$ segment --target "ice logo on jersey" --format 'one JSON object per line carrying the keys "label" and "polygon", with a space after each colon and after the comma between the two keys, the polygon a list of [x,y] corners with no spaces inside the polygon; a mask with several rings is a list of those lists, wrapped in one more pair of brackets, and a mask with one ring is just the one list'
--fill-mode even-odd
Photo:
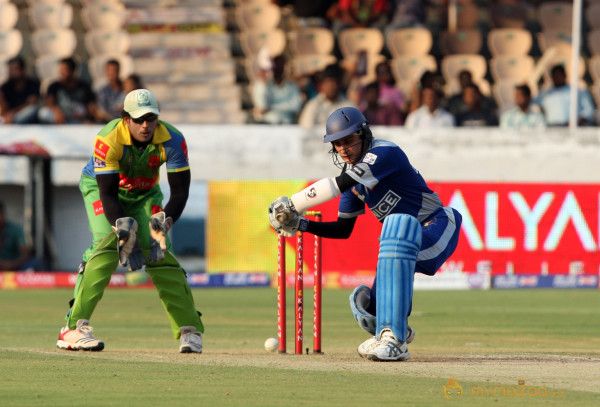
{"label": "ice logo on jersey", "polygon": [[387,215],[391,213],[401,199],[401,197],[392,191],[390,189],[384,196],[371,210],[378,220],[382,221]]}
{"label": "ice logo on jersey", "polygon": [[373,165],[375,162],[378,156],[372,153],[367,153],[363,159],[362,161],[370,165]]}

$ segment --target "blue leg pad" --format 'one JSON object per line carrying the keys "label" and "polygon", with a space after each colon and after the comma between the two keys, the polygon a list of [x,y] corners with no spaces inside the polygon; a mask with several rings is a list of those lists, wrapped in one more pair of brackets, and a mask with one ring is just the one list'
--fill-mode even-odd
{"label": "blue leg pad", "polygon": [[413,292],[413,284],[416,261],[421,245],[421,226],[415,217],[403,214],[392,214],[385,218],[380,239],[380,246],[376,276],[377,283],[376,300],[377,335],[385,328],[391,329],[395,337],[401,341],[406,341],[407,319],[411,308]]}

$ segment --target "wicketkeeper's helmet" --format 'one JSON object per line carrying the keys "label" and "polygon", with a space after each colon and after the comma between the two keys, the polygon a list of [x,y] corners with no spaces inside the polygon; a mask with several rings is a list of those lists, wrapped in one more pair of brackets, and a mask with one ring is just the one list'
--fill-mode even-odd
{"label": "wicketkeeper's helmet", "polygon": [[362,132],[367,140],[368,142],[372,138],[372,134],[369,128],[369,123],[361,112],[357,109],[353,107],[345,107],[335,110],[329,117],[326,124],[326,133],[324,137],[324,142],[327,143],[335,141],[357,132]]}

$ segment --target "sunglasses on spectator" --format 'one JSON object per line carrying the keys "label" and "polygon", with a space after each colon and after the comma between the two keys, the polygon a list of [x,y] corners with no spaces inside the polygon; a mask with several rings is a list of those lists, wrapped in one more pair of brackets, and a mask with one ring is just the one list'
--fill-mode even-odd
{"label": "sunglasses on spectator", "polygon": [[154,114],[151,115],[143,116],[139,118],[131,118],[132,121],[137,124],[143,124],[144,122],[148,122],[150,123],[156,121],[158,118],[158,116]]}

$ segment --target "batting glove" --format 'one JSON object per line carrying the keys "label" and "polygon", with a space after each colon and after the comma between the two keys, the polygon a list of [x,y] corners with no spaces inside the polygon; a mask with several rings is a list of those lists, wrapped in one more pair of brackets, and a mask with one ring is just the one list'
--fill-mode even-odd
{"label": "batting glove", "polygon": [[157,262],[165,258],[164,252],[167,248],[166,241],[166,235],[173,222],[171,217],[166,217],[166,213],[162,211],[152,215],[149,223],[150,229],[150,251],[149,258],[150,262]]}
{"label": "batting glove", "polygon": [[120,264],[124,267],[129,267],[129,269],[133,271],[141,269],[146,262],[136,237],[137,235],[138,225],[135,219],[131,217],[124,217],[116,220],[115,226],[111,227],[118,237],[118,251]]}

